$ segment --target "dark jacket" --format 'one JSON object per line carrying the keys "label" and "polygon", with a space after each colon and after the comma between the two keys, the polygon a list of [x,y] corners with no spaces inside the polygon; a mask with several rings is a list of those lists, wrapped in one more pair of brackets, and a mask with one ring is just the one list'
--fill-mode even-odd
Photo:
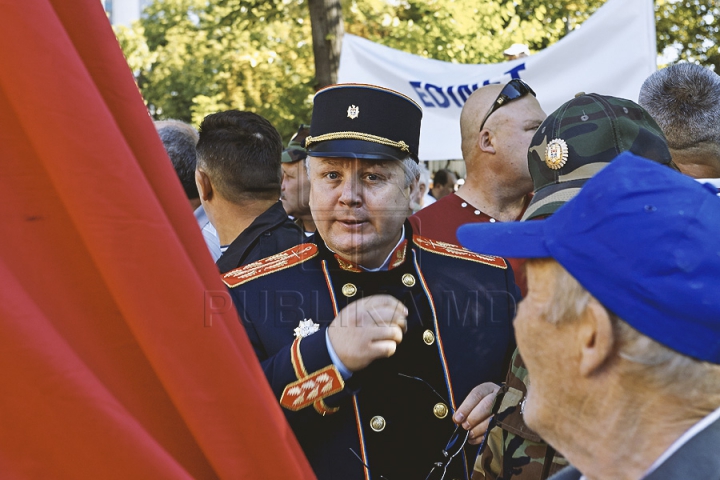
{"label": "dark jacket", "polygon": [[[310,244],[303,244],[270,259],[230,272],[223,276],[266,375],[319,480],[366,478],[361,460],[369,466],[369,478],[394,480],[425,479],[435,462],[442,460],[442,450],[453,432],[452,413],[474,386],[487,381],[500,382],[503,378],[503,366],[514,346],[512,324],[518,294],[511,271],[500,258],[477,255],[458,247],[412,236],[410,225],[406,222],[406,241],[393,254],[390,271],[364,272],[330,252],[317,233]],[[335,372],[326,346],[325,329],[341,309],[361,297],[384,292],[402,300],[409,310],[407,332],[393,357],[376,361],[341,384]],[[467,446],[465,461],[454,460],[447,478],[468,478],[468,462],[471,470],[478,448]],[[306,318],[319,325],[319,331],[298,341],[293,330]],[[305,405],[306,393],[314,400]],[[316,390],[320,384],[328,393]]]}
{"label": "dark jacket", "polygon": [[229,246],[216,263],[221,273],[225,273],[240,266],[248,264],[283,251],[304,241],[305,237],[302,231],[287,215],[280,200],[254,220]]}

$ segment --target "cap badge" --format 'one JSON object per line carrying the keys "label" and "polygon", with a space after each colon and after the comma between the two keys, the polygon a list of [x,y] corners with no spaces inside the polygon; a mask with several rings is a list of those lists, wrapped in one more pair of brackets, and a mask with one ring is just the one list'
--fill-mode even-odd
{"label": "cap badge", "polygon": [[299,322],[299,326],[294,329],[294,336],[303,338],[313,334],[319,330],[320,326],[319,324],[315,323],[310,319],[304,319]]}
{"label": "cap badge", "polygon": [[561,168],[566,164],[568,157],[568,148],[566,142],[561,139],[554,139],[547,144],[545,155],[545,162],[548,167],[553,170],[557,170]]}
{"label": "cap badge", "polygon": [[347,113],[347,117],[351,119],[356,119],[359,115],[359,107],[354,105],[352,105],[348,107]]}

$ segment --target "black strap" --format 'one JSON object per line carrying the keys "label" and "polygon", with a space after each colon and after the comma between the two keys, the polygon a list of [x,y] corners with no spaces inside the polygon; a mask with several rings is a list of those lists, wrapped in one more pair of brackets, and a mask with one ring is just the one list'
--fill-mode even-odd
{"label": "black strap", "polygon": [[548,444],[546,448],[546,452],[542,471],[540,480],[545,480],[548,478],[551,466],[552,466],[553,460],[556,452],[554,448]]}
{"label": "black strap", "polygon": [[490,432],[497,424],[496,418],[501,404],[504,396],[508,390],[508,386],[503,383],[500,389],[497,393],[495,397],[493,406],[491,410],[492,416],[491,420],[487,429],[485,432],[483,439],[478,450],[477,456],[481,455],[486,446],[487,442]]}

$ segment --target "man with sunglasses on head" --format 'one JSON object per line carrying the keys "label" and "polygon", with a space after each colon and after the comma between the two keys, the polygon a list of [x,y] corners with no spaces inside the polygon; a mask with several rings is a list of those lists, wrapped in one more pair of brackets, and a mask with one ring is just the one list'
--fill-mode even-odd
{"label": "man with sunglasses on head", "polygon": [[[467,175],[464,184],[456,193],[448,195],[411,217],[411,222],[416,231],[424,236],[454,244],[459,244],[456,235],[457,228],[465,223],[518,221],[528,204],[533,187],[527,164],[527,151],[533,135],[546,116],[530,87],[520,79],[514,79],[505,85],[487,85],[477,90],[469,97],[462,110],[460,121],[463,157],[466,164]],[[511,262],[519,285],[523,285],[519,263]]]}

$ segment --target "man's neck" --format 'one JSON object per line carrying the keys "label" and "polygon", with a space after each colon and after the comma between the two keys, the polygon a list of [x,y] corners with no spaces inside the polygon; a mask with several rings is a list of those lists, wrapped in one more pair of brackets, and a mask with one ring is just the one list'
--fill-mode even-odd
{"label": "man's neck", "polygon": [[501,222],[514,221],[518,219],[526,206],[526,199],[529,191],[519,190],[516,186],[508,187],[504,187],[497,183],[483,179],[474,178],[474,176],[468,175],[464,184],[457,193],[458,196],[487,215]]}
{"label": "man's neck", "polygon": [[614,479],[621,480],[636,480],[642,477],[659,457],[685,432],[705,416],[712,412],[711,402],[704,402],[702,408],[694,408],[684,399],[662,396],[648,392],[628,395],[627,389],[618,385],[624,392],[614,388],[592,394],[592,398],[584,402],[579,416],[562,413],[555,423],[564,426],[563,431],[557,432],[548,439],[558,450],[566,453],[569,461],[584,474],[588,480]]}
{"label": "man's neck", "polygon": [[689,148],[680,150],[676,149],[670,149],[673,160],[684,174],[696,179],[703,178],[720,178],[720,147],[715,145],[709,146],[707,145],[703,147]]}
{"label": "man's neck", "polygon": [[[223,200],[218,199],[219,203],[212,206],[212,222],[217,231],[219,240],[221,245],[229,245],[246,229],[250,226],[255,219],[275,204],[278,200],[256,200],[239,203],[233,203]],[[206,212],[209,208],[206,204]]]}

